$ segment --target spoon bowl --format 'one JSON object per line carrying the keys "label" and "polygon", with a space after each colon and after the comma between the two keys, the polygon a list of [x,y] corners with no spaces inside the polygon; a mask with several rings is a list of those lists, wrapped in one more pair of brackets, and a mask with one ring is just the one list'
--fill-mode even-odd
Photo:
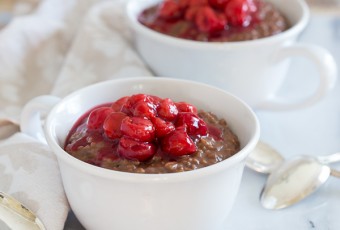
{"label": "spoon bowl", "polygon": [[330,155],[318,156],[312,156],[302,155],[286,161],[280,153],[264,142],[259,141],[255,148],[246,160],[246,166],[251,169],[259,173],[270,174],[265,185],[260,194],[260,201],[263,207],[269,209],[281,209],[294,204],[313,193],[322,185],[326,182],[330,175],[340,178],[340,172],[330,168],[327,164],[338,162],[340,161],[340,153],[335,153]]}
{"label": "spoon bowl", "polygon": [[27,208],[17,200],[11,196],[0,191],[0,229],[5,230],[15,229],[18,230],[28,230],[26,229],[35,230],[45,230],[44,226],[40,220],[32,211]]}
{"label": "spoon bowl", "polygon": [[246,166],[251,169],[257,172],[261,173],[268,174],[272,172],[281,165],[284,161],[284,159],[278,151],[277,151],[269,145],[264,142],[260,141],[259,141],[256,146],[254,150],[250,153],[246,159]]}
{"label": "spoon bowl", "polygon": [[339,176],[339,172],[333,170],[327,165],[320,162],[317,157],[305,156],[300,156],[284,162],[276,171],[274,171],[270,174],[264,187],[260,195],[260,201],[263,207],[269,209],[281,209],[293,205],[316,191],[322,185],[326,182],[330,175]]}

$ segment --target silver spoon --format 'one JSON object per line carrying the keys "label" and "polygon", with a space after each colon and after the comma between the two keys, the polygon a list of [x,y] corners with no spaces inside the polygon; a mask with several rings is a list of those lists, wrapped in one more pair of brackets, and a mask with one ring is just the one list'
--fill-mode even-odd
{"label": "silver spoon", "polygon": [[322,185],[326,182],[330,175],[340,178],[340,172],[330,168],[330,167],[324,163],[333,163],[340,160],[340,153],[336,153],[328,156],[317,157],[307,156],[300,156],[292,159],[281,164],[279,168],[270,174],[264,187],[260,195],[260,201],[263,207],[270,209],[281,209],[293,205],[311,194],[317,190]]}
{"label": "silver spoon", "polygon": [[259,141],[252,153],[250,153],[248,157],[246,159],[246,166],[251,169],[257,172],[267,174],[272,172],[277,168],[284,162],[284,158],[281,155],[281,154],[269,145],[261,141]]}
{"label": "silver spoon", "polygon": [[[268,174],[272,172],[280,166],[285,160],[282,155],[268,144],[264,142],[259,141],[255,148],[246,159],[246,166],[251,169],[257,172],[261,173]],[[340,162],[340,153],[336,153],[331,155],[319,156],[314,156],[314,158],[323,164],[328,164],[338,162]],[[305,157],[311,157],[310,155]]]}
{"label": "silver spoon", "polygon": [[7,194],[0,192],[0,229],[5,230],[9,230],[13,229],[20,230],[28,230],[26,229],[35,230],[45,230],[44,226],[40,220],[36,215],[17,200]]}

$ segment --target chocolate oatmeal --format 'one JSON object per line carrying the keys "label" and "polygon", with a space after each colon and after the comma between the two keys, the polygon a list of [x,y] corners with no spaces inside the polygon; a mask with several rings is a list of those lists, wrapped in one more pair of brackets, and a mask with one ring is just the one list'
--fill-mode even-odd
{"label": "chocolate oatmeal", "polygon": [[223,161],[239,151],[240,145],[237,137],[230,129],[226,121],[209,112],[202,111],[198,112],[194,106],[185,102],[173,102],[170,98],[163,99],[153,96],[142,94],[138,94],[119,99],[113,103],[98,106],[82,116],[73,127],[66,140],[65,149],[71,155],[85,162],[101,167],[119,171],[138,173],[173,173],[199,169]]}
{"label": "chocolate oatmeal", "polygon": [[140,14],[138,19],[140,23],[151,29],[164,34],[180,38],[199,41],[220,42],[242,41],[258,39],[274,35],[283,32],[289,28],[289,24],[284,15],[272,4],[262,0],[200,0],[196,1],[184,0],[165,0],[156,5],[146,9]]}

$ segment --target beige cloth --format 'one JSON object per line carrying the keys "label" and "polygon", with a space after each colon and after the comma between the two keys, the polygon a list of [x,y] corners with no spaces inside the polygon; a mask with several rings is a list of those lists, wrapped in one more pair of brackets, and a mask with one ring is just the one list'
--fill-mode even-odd
{"label": "beige cloth", "polygon": [[105,80],[124,77],[147,76],[152,75],[131,47],[129,40],[129,32],[124,22],[123,3],[119,1],[71,0],[45,0],[40,2],[36,11],[28,15],[17,17],[0,32],[0,140],[0,190],[8,193],[17,198],[38,215],[48,230],[58,230],[63,229],[69,208],[63,189],[56,159],[47,146],[19,132],[18,127],[12,124],[18,122],[23,105],[32,98],[44,94],[51,94],[62,97],[75,90],[92,83]]}

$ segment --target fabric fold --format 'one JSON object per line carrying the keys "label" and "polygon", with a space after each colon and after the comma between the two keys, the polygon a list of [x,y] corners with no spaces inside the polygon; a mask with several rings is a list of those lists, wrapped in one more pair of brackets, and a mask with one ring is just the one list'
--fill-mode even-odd
{"label": "fabric fold", "polygon": [[56,158],[47,145],[45,145],[22,133],[17,133],[10,137],[0,142],[0,178],[1,190],[9,194],[21,202],[39,217],[48,230],[58,230],[63,229],[65,221],[69,210],[69,206],[63,188]]}
{"label": "fabric fold", "polygon": [[15,18],[0,33],[0,67],[2,71],[0,78],[0,190],[12,195],[37,214],[48,230],[62,230],[70,209],[64,191],[56,158],[48,146],[20,132],[19,128],[20,114],[23,107],[30,99],[43,94],[51,94],[59,97],[63,97],[72,92],[87,85],[106,80],[119,78],[145,76],[153,75],[135,51],[130,42],[131,38],[124,17],[124,1],[45,0],[40,3],[35,12]]}

